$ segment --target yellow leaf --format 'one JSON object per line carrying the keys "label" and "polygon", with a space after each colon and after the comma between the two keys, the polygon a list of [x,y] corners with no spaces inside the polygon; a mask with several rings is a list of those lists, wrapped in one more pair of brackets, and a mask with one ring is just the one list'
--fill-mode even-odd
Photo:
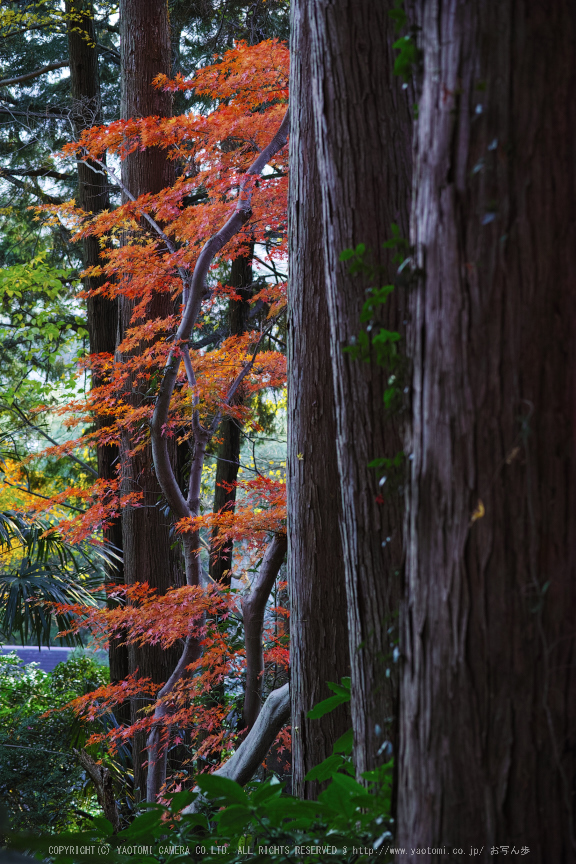
{"label": "yellow leaf", "polygon": [[470,524],[471,525],[477,520],[482,518],[485,514],[485,508],[483,503],[481,499],[479,499],[478,504],[476,508],[471,517]]}

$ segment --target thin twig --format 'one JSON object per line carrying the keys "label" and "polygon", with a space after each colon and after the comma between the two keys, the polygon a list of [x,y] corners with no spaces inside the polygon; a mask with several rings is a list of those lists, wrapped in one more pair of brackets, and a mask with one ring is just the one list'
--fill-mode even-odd
{"label": "thin twig", "polygon": [[[5,479],[4,478],[1,482],[13,488],[26,493],[35,497],[38,497],[45,500],[51,501],[53,499],[48,496],[43,495],[39,493],[31,491],[25,488],[12,483]],[[64,503],[60,503],[56,506],[61,506],[65,508],[73,510],[80,513],[85,513],[86,509],[82,509],[69,504]]]}
{"label": "thin twig", "polygon": [[[15,410],[24,422],[56,447],[62,446],[47,433],[38,426],[30,421],[14,400],[13,405],[2,405],[1,407],[5,410]],[[66,456],[98,478],[98,472],[82,460],[70,453]]]}

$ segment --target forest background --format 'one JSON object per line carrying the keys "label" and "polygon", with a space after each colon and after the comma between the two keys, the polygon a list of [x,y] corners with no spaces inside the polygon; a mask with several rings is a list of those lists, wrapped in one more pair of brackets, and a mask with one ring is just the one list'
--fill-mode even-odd
{"label": "forest background", "polygon": [[[109,673],[80,659],[53,680],[60,712],[44,716],[48,683],[11,660],[5,666],[4,746],[26,749],[28,781],[14,784],[8,757],[1,790],[20,827],[62,830],[62,799],[34,780],[52,728],[65,729],[66,757],[76,779],[69,786],[68,825],[109,837],[161,836],[163,805],[188,814],[170,830],[201,840],[217,829],[230,861],[256,836],[283,849],[331,835],[343,860],[364,860],[364,845],[388,859],[409,860],[409,848],[443,847],[446,860],[462,861],[473,847],[484,861],[506,849],[539,860],[569,861],[576,852],[574,824],[573,483],[574,168],[569,145],[574,128],[574,13],[562,2],[547,16],[537,4],[324,2],[178,3],[127,0],[116,6],[10,2],[1,10],[2,220],[2,629],[45,644],[60,629],[71,644],[91,634],[109,650]],[[190,790],[196,785],[226,807],[215,820]],[[288,779],[294,798],[282,797],[270,774]]]}

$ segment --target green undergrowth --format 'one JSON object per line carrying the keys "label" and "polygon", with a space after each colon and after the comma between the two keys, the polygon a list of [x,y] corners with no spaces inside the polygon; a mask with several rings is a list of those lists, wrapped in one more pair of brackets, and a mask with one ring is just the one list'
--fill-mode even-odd
{"label": "green undergrowth", "polygon": [[47,716],[46,712],[62,708],[72,699],[108,681],[108,670],[90,658],[82,657],[60,664],[49,674],[42,672],[36,664],[25,665],[15,654],[0,655],[0,806],[5,812],[12,830],[40,834],[55,834],[68,830],[73,826],[80,830],[98,809],[96,797],[73,750],[85,746],[87,731],[70,710],[57,710]]}
{"label": "green undergrowth", "polygon": [[[55,846],[55,838],[11,837],[10,848],[33,853],[57,864],[91,864],[96,861],[117,864],[137,861],[143,864],[162,864],[170,862],[201,862],[205,864],[239,864],[246,861],[285,864],[321,864],[325,862],[348,864],[371,860],[389,861],[387,850],[392,836],[391,803],[392,761],[362,775],[361,782],[356,779],[352,760],[353,738],[351,729],[335,743],[332,755],[309,772],[306,779],[329,782],[316,801],[304,801],[285,793],[283,784],[273,777],[262,782],[254,781],[243,787],[232,780],[214,775],[204,775],[196,778],[200,792],[182,791],[171,797],[169,805],[146,804],[128,828],[114,836],[111,824],[101,816],[94,820],[90,830],[59,835]],[[329,684],[334,695],[312,709],[309,716],[317,718],[350,699],[350,680],[345,678],[341,684]],[[196,799],[199,811],[185,815],[180,812]]]}

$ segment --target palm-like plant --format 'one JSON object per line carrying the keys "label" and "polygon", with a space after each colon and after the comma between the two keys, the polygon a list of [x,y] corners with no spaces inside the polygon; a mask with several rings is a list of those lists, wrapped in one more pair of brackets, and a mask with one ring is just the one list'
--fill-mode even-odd
{"label": "palm-like plant", "polygon": [[[118,557],[110,548],[86,544],[73,546],[57,533],[47,533],[50,526],[39,519],[28,521],[22,515],[9,511],[0,512],[0,549],[5,561],[10,553],[8,563],[0,567],[0,632],[5,639],[18,632],[24,645],[32,634],[38,645],[49,644],[52,625],[55,621],[60,630],[69,630],[72,618],[66,613],[58,614],[52,604],[80,603],[95,606],[103,597],[94,591],[103,581],[103,565],[112,566]],[[69,633],[62,638],[67,645],[82,644],[81,634]]]}

